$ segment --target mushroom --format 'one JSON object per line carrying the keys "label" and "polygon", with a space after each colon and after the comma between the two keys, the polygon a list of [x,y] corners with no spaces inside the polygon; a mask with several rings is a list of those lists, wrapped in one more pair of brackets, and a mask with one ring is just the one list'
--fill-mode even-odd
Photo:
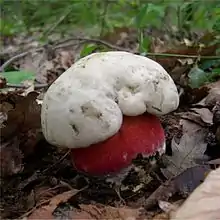
{"label": "mushroom", "polygon": [[54,146],[61,147],[71,148],[71,155],[74,166],[77,170],[90,175],[98,176],[116,174],[130,166],[133,160],[138,154],[142,154],[148,157],[154,155],[158,152],[161,154],[165,152],[165,135],[158,116],[166,114],[177,109],[179,102],[179,97],[177,89],[171,77],[160,64],[148,58],[130,53],[119,51],[113,51],[109,52],[104,52],[94,53],[83,58],[77,61],[58,78],[49,88],[44,97],[42,107],[41,117],[43,134],[48,142]]}

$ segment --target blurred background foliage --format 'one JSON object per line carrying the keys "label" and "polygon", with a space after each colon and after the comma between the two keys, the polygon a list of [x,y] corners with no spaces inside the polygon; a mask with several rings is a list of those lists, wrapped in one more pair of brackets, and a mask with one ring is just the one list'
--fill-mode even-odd
{"label": "blurred background foliage", "polygon": [[[54,41],[54,37],[58,40],[67,38],[69,36],[81,36],[80,33],[87,36],[106,40],[111,43],[107,37],[113,38],[117,28],[125,28],[135,30],[137,33],[138,52],[143,55],[151,52],[152,40],[151,35],[153,31],[157,30],[157,35],[155,38],[168,35],[168,43],[173,44],[175,49],[175,40],[184,44],[188,47],[195,47],[193,53],[188,50],[182,50],[182,54],[190,55],[191,54],[200,55],[200,48],[207,49],[208,55],[220,55],[220,0],[80,0],[11,0],[0,0],[1,13],[0,22],[1,44],[4,45],[5,39],[9,39],[18,36],[32,37],[37,41],[45,45]],[[195,63],[193,60],[193,67],[189,73],[190,83],[192,87],[198,87],[207,82],[215,81],[220,75],[220,59],[216,58],[198,63],[199,56]],[[95,51],[105,51],[109,49],[108,47],[97,46],[97,42],[90,42],[81,50],[80,57],[85,56]],[[168,55],[176,54],[180,54],[181,46],[178,44],[179,50],[168,51],[169,46],[166,43],[163,48],[167,47]],[[169,63],[173,62],[170,58]]]}
{"label": "blurred background foliage", "polygon": [[108,0],[85,0],[81,1],[75,0],[66,0],[62,1],[58,0],[0,0],[1,8],[1,27],[0,31],[2,35],[8,36],[25,32],[32,35],[35,31],[42,31],[46,34],[51,25],[61,19],[60,25],[57,25],[53,32],[62,32],[64,34],[75,28],[80,28],[87,31],[92,34],[97,35],[111,31],[114,27],[134,27],[140,29],[151,27],[161,29],[175,28],[175,30],[182,34],[187,34],[188,32],[204,30],[209,31],[220,31],[220,0],[196,0],[192,1],[176,0],[121,0],[114,1]]}

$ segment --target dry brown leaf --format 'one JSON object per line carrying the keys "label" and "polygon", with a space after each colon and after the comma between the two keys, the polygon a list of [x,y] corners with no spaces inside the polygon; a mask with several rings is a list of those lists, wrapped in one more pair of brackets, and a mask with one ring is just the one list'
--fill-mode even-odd
{"label": "dry brown leaf", "polygon": [[38,95],[39,94],[35,92],[31,92],[26,96],[25,97],[17,94],[13,94],[0,97],[1,102],[7,102],[12,105],[14,106],[14,108],[9,110],[4,111],[2,108],[2,112],[7,114],[7,122],[6,120],[7,125],[1,129],[1,137],[6,139],[17,132],[17,133],[22,132],[20,131],[25,132],[29,130],[29,129],[33,129],[40,128],[41,124],[40,123],[40,105],[37,104],[36,99]]}
{"label": "dry brown leaf", "polygon": [[70,190],[55,196],[48,201],[49,204],[47,205],[42,206],[37,209],[34,210],[28,217],[28,219],[54,219],[53,213],[54,211],[60,203],[64,203],[68,201],[68,200],[74,196],[79,192],[82,190],[72,189],[74,190]]}
{"label": "dry brown leaf", "polygon": [[188,71],[189,71],[190,67],[189,65],[176,65],[169,73],[172,78],[176,84],[178,84],[182,86],[184,86],[188,85],[188,80],[185,76]]}
{"label": "dry brown leaf", "polygon": [[200,101],[197,103],[195,104],[198,105],[206,107],[211,107],[215,106],[216,102],[220,102],[220,80],[214,83],[210,83],[207,85],[201,88],[202,90],[202,88],[206,88],[210,91],[208,91],[208,95]]}
{"label": "dry brown leaf", "polygon": [[101,204],[89,205],[85,205],[81,204],[79,210],[76,209],[70,212],[68,218],[71,219],[95,219],[100,220],[104,219],[113,220],[115,219],[120,220],[137,220],[144,219],[144,217],[142,218],[140,217],[141,213],[141,209],[134,209],[127,207],[123,207],[117,208],[109,206],[105,206]]}
{"label": "dry brown leaf", "polygon": [[173,181],[175,187],[178,193],[185,197],[187,196],[204,180],[208,172],[211,170],[209,166],[207,165],[197,165],[186,170],[179,175],[174,178]]}
{"label": "dry brown leaf", "polygon": [[213,113],[207,108],[191,108],[190,110],[194,111],[194,112],[198,113],[202,120],[209,125],[212,125],[213,123]]}
{"label": "dry brown leaf", "polygon": [[[195,46],[193,47],[185,45],[185,43],[174,47],[173,46],[170,50],[169,48],[165,50],[163,49],[160,51],[157,48],[157,52],[162,52],[165,53],[170,54],[189,55],[198,55],[198,51],[201,56],[211,56],[216,53],[216,49],[220,46],[216,44],[206,47],[200,48],[200,46]],[[180,60],[178,57],[156,57],[155,60],[156,61],[162,65],[168,72],[172,71],[173,69]],[[185,58],[183,62],[184,64],[185,62]],[[190,63],[192,63],[192,60],[190,60]],[[187,63],[189,61],[188,59]],[[163,48],[165,47],[161,47]],[[165,48],[167,48],[166,46]]]}
{"label": "dry brown leaf", "polygon": [[[56,53],[54,58],[46,63],[48,67],[47,68],[46,70],[47,80],[48,83],[52,83],[55,80],[64,72],[69,68],[71,67],[71,66],[74,62],[74,58],[73,51],[69,50],[70,51],[60,51]],[[45,69],[41,70],[45,72]],[[40,75],[42,74],[37,74]]]}
{"label": "dry brown leaf", "polygon": [[205,180],[186,200],[180,208],[176,212],[172,214],[171,220],[183,219],[192,220],[210,220],[219,219],[220,215],[220,168],[217,168],[216,170],[209,173]]}
{"label": "dry brown leaf", "polygon": [[19,148],[19,140],[16,138],[14,138],[8,142],[4,143],[1,143],[0,150],[0,162],[1,168],[0,177],[4,177],[19,173],[20,172],[23,170],[23,165],[22,163],[23,155]]}
{"label": "dry brown leaf", "polygon": [[1,89],[5,87],[7,83],[6,79],[1,76],[0,77],[0,89]]}
{"label": "dry brown leaf", "polygon": [[178,114],[181,115],[181,118],[184,119],[188,120],[197,124],[203,127],[206,127],[207,125],[201,118],[201,116],[195,112],[190,111],[186,112],[185,112]]}
{"label": "dry brown leaf", "polygon": [[164,160],[167,165],[166,169],[161,169],[163,173],[167,178],[172,178],[170,177],[175,176],[181,173],[188,168],[192,167],[196,165],[196,159],[200,159],[203,158],[204,153],[206,149],[207,143],[204,142],[208,131],[197,124],[194,123],[187,120],[182,119],[180,122],[182,124],[183,134],[178,143],[176,141],[174,137],[171,144],[172,150],[172,156],[166,156],[165,155]]}
{"label": "dry brown leaf", "polygon": [[220,166],[220,158],[216,158],[218,159],[211,160],[206,163],[210,164]]}
{"label": "dry brown leaf", "polygon": [[169,220],[169,214],[165,213],[159,213],[161,214],[156,214],[158,215],[154,216],[152,220]]}
{"label": "dry brown leaf", "polygon": [[116,27],[110,32],[101,37],[100,39],[108,42],[114,45],[120,46],[120,47],[132,49],[136,49],[137,45],[137,30],[133,29],[134,28],[120,27]]}
{"label": "dry brown leaf", "polygon": [[47,63],[48,59],[48,55],[46,50],[42,50],[44,51],[30,53],[26,56],[21,59],[18,60],[15,64],[18,66],[20,70],[30,71],[36,74],[36,80],[41,83],[45,83],[47,82],[46,73],[47,69],[45,64]]}
{"label": "dry brown leaf", "polygon": [[19,148],[22,152],[25,157],[31,154],[35,151],[35,147],[38,141],[42,138],[41,129],[40,115],[41,107],[36,100],[38,93],[34,92],[30,92],[27,96],[22,96],[21,94],[13,93],[3,95],[2,93],[0,99],[2,103],[1,106],[1,132],[0,134],[2,142],[10,140],[13,137],[17,137],[19,144]]}
{"label": "dry brown leaf", "polygon": [[145,209],[148,209],[158,204],[159,201],[168,201],[169,198],[173,196],[177,192],[185,196],[192,192],[205,178],[205,174],[211,170],[208,166],[196,166],[186,170],[173,178],[168,179],[165,183],[161,184],[146,200],[145,198],[144,205]]}
{"label": "dry brown leaf", "polygon": [[21,59],[19,59],[16,63],[20,70],[24,70],[34,72],[36,75],[36,80],[41,83],[47,83],[52,81],[48,79],[48,73],[52,73],[54,74],[53,78],[52,82],[53,81],[74,63],[73,51],[63,51],[65,50],[56,51],[54,50],[49,46],[43,50],[39,52],[33,52],[29,54]]}
{"label": "dry brown leaf", "polygon": [[175,204],[165,201],[160,200],[158,203],[159,206],[161,210],[162,210],[166,213],[170,213],[171,211],[176,210],[178,206]]}

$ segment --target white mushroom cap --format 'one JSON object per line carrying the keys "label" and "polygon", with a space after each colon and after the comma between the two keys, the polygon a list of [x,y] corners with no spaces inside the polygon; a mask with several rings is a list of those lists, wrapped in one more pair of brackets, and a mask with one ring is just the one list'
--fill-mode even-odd
{"label": "white mushroom cap", "polygon": [[43,133],[48,142],[56,146],[74,148],[87,147],[91,145],[105,140],[117,133],[121,126],[123,115],[132,116],[142,115],[146,111],[155,115],[161,115],[166,114],[176,109],[179,104],[179,98],[177,89],[172,79],[160,64],[148,58],[130,53],[129,52],[108,52],[94,53],[79,60],[75,63],[58,78],[50,87],[46,93],[43,100],[41,116]]}

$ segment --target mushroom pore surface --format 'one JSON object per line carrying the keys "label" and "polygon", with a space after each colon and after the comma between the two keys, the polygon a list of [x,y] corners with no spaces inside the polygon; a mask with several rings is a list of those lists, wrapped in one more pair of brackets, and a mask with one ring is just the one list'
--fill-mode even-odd
{"label": "mushroom pore surface", "polygon": [[118,132],[122,124],[123,116],[136,116],[148,112],[154,115],[161,115],[166,114],[176,109],[179,103],[179,98],[177,89],[172,79],[160,64],[148,58],[130,53],[118,51],[106,52],[94,53],[79,60],[75,63],[58,78],[49,88],[44,97],[41,114],[42,131],[47,141],[51,144],[57,146],[71,148],[82,148],[106,140]]}

